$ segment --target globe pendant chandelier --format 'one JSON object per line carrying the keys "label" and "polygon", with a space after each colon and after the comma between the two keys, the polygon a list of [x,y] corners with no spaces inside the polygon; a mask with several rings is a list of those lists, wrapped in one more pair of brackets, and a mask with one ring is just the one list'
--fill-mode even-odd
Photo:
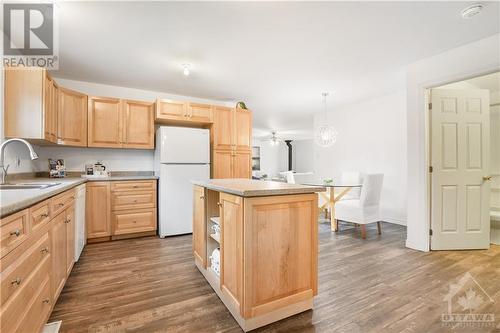
{"label": "globe pendant chandelier", "polygon": [[326,148],[334,145],[336,141],[338,133],[333,126],[330,126],[327,122],[327,98],[330,94],[327,92],[322,93],[324,108],[324,116],[323,123],[316,128],[315,133],[315,141],[318,146]]}

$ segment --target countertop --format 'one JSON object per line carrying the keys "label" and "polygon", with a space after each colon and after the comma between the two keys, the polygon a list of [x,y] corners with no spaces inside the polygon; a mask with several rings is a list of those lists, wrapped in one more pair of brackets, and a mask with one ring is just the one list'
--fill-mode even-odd
{"label": "countertop", "polygon": [[103,178],[96,178],[90,179],[78,177],[57,178],[33,177],[13,180],[11,183],[60,183],[59,185],[53,186],[43,189],[26,189],[4,190],[0,190],[0,218],[4,217],[29,207],[35,204],[86,182],[101,181],[115,181],[138,180],[149,180],[158,179],[158,177],[153,175],[136,175],[138,176],[129,175],[125,176],[114,176]]}
{"label": "countertop", "polygon": [[192,181],[193,184],[217,191],[233,194],[238,196],[247,197],[269,196],[278,195],[303,194],[309,193],[322,192],[326,191],[325,187],[319,186],[312,186],[296,184],[291,184],[280,182],[255,180],[251,179],[212,179],[205,181]]}

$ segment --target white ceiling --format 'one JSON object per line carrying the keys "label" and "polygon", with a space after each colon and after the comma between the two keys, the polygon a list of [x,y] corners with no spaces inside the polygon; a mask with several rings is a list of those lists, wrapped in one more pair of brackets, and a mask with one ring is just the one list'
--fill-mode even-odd
{"label": "white ceiling", "polygon": [[[462,19],[459,11],[471,2],[163,2],[59,2],[60,38],[60,70],[56,73],[58,77],[152,90],[225,101],[242,100],[254,111],[254,133],[265,137],[273,130],[283,133],[293,133],[295,137],[309,133],[312,125],[312,114],[322,110],[321,91],[336,91],[329,101],[333,113],[336,107],[398,89],[404,89],[404,67],[411,62],[500,32],[499,2],[488,3],[481,14],[469,20]],[[187,78],[182,75],[181,63],[193,63],[192,75]]]}

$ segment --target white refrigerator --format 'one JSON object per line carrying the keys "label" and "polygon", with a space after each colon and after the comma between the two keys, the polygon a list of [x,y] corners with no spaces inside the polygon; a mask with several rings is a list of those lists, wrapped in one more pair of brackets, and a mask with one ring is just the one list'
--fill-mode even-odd
{"label": "white refrigerator", "polygon": [[208,180],[210,175],[210,141],[208,129],[200,129],[180,127],[161,126],[157,129],[156,136],[155,165],[155,173],[159,178],[158,206],[159,216],[159,237],[192,233],[193,201],[193,189],[192,180]]}

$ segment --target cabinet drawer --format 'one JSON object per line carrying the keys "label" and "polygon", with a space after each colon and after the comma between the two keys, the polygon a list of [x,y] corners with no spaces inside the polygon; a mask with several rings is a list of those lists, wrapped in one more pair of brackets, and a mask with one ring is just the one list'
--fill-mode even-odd
{"label": "cabinet drawer", "polygon": [[141,209],[143,210],[116,211],[112,213],[112,218],[114,229],[114,235],[118,235],[132,233],[150,231],[156,230],[156,209]]}
{"label": "cabinet drawer", "polygon": [[0,220],[0,246],[1,258],[7,254],[24,241],[27,237],[29,231],[28,224],[28,219],[29,213],[28,209],[22,211],[9,216]]}
{"label": "cabinet drawer", "polygon": [[71,189],[50,199],[50,204],[51,216],[54,217],[64,210],[74,202],[75,197],[75,193],[74,189]]}
{"label": "cabinet drawer", "polygon": [[[33,274],[29,277],[24,286],[12,296],[11,300],[4,306],[2,306],[2,311],[0,320],[2,332],[33,332],[38,331],[33,327],[27,325],[45,321],[47,317],[41,318],[44,313],[39,311],[44,308],[46,312],[50,311],[51,305],[51,301],[49,283],[49,275],[50,261],[46,257],[40,264]],[[24,330],[19,329],[21,326],[25,328]]]}
{"label": "cabinet drawer", "polygon": [[38,230],[38,228],[49,222],[51,217],[50,214],[50,200],[46,200],[34,206],[32,206],[29,210],[30,228],[31,232]]}
{"label": "cabinet drawer", "polygon": [[146,181],[115,181],[111,182],[111,190],[112,192],[121,191],[125,191],[148,190],[155,190],[156,188],[156,180],[148,180]]}
{"label": "cabinet drawer", "polygon": [[[16,291],[22,289],[27,282],[29,277],[33,272],[45,259],[49,257],[49,251],[50,247],[49,242],[48,233],[46,233],[34,244],[18,258],[13,260],[12,264],[7,267],[2,267],[1,281],[1,285],[0,285],[2,292],[0,296],[0,304],[3,308],[4,305]],[[13,253],[9,255],[17,255],[19,254]],[[4,260],[8,262],[11,260]]]}
{"label": "cabinet drawer", "polygon": [[48,276],[43,283],[39,284],[40,286],[39,293],[34,297],[34,301],[23,319],[21,324],[18,328],[18,332],[40,332],[45,324],[47,320],[51,310],[52,306],[52,302],[50,294],[50,282]]}
{"label": "cabinet drawer", "polygon": [[116,210],[148,208],[154,208],[156,205],[156,191],[138,191],[136,192],[113,192],[112,197],[112,209]]}

